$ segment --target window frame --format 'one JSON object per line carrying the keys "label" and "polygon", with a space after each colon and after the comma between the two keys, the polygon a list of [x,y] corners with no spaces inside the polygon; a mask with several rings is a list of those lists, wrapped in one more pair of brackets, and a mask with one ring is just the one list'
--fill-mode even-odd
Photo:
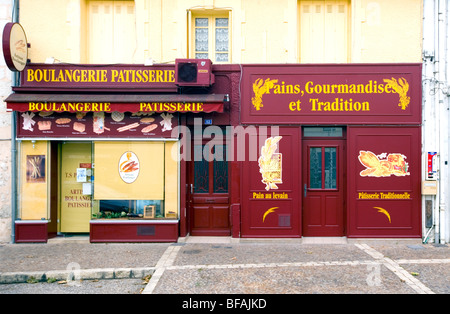
{"label": "window frame", "polygon": [[[196,59],[196,53],[207,53],[210,60],[217,64],[228,64],[232,63],[232,36],[231,31],[232,27],[231,10],[198,10],[194,11],[188,11],[188,39],[187,44],[188,58]],[[196,18],[208,18],[208,51],[195,51],[196,31],[197,28],[207,28],[205,27],[197,27],[195,22]],[[223,27],[216,27],[216,18],[228,18],[228,50],[219,52],[216,49],[216,29],[221,28],[226,29]],[[228,61],[216,61],[216,54],[224,54],[228,52]]]}

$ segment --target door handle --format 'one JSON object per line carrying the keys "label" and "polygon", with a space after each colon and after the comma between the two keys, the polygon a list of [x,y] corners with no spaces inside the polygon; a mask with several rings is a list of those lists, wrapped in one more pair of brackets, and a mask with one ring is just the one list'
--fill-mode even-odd
{"label": "door handle", "polygon": [[190,193],[193,194],[193,184],[190,184]]}
{"label": "door handle", "polygon": [[307,195],[307,184],[304,184],[304,197],[308,196]]}

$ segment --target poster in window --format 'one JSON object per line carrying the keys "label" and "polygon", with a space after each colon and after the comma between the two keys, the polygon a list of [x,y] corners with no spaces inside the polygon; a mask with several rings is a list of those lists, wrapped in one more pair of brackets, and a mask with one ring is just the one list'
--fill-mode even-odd
{"label": "poster in window", "polygon": [[46,179],[45,166],[45,160],[46,156],[44,155],[27,155],[26,158],[27,162],[26,171],[26,179],[27,183],[45,183]]}

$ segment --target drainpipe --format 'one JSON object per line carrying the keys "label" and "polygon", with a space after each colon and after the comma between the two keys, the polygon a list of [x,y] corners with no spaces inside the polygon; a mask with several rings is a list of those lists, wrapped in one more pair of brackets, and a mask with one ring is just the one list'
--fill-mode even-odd
{"label": "drainpipe", "polygon": [[[434,209],[434,220],[435,230],[434,239],[435,243],[439,243],[440,225],[439,216],[440,192],[440,180],[441,182],[440,173],[440,132],[440,111],[441,95],[439,89],[436,90],[436,86],[435,85],[436,94],[436,98],[434,103],[435,109],[435,128],[436,136],[437,166],[437,179],[438,181],[436,197]],[[435,31],[434,35],[435,55],[435,71],[434,75],[435,83],[439,86],[441,57],[440,50],[441,45],[439,41],[440,37],[440,1],[436,0],[434,3],[434,15],[435,13],[434,22]]]}
{"label": "drainpipe", "polygon": [[[438,185],[437,187],[438,191],[434,196],[425,197],[422,204],[424,205],[427,197],[433,202],[432,213],[432,225],[426,234],[423,243],[427,243],[432,233],[434,240],[439,239],[439,181],[439,140],[440,123],[439,116],[439,102],[441,95],[439,88],[439,66],[440,62],[439,41],[439,0],[424,0],[424,15],[423,32],[424,37],[423,48],[424,48],[423,55],[424,65],[423,72],[426,78],[424,83],[423,96],[424,101],[423,116],[423,153],[425,157],[425,162],[424,169],[426,169],[427,152],[433,151],[437,151],[436,165]],[[421,177],[426,180],[424,172]]]}
{"label": "drainpipe", "polygon": [[[13,111],[11,115],[11,179],[11,222],[11,243],[15,243],[15,222],[17,214],[17,188],[16,184],[17,172],[17,160],[16,153],[17,155],[16,130],[16,112]],[[12,18],[12,22],[19,22],[19,0],[14,0],[13,5]],[[19,76],[18,72],[12,71],[12,87],[19,86]]]}
{"label": "drainpipe", "polygon": [[440,26],[440,35],[439,41],[441,45],[440,50],[441,59],[439,64],[440,68],[439,78],[441,82],[445,82],[446,87],[443,88],[442,99],[439,104],[440,106],[440,133],[439,137],[440,141],[440,157],[439,159],[440,163],[439,167],[440,171],[440,199],[439,210],[440,232],[440,243],[444,245],[445,241],[446,231],[447,226],[446,225],[445,214],[447,205],[446,205],[448,193],[448,170],[446,163],[448,163],[448,89],[448,71],[447,73],[448,58],[448,2],[440,0],[440,18],[439,22]]}
{"label": "drainpipe", "polygon": [[[447,161],[448,151],[447,142],[446,138],[448,137],[447,120],[445,116],[447,113],[445,109],[448,99],[446,90],[439,91],[439,102],[436,104],[438,109],[436,118],[437,118],[438,127],[439,155],[439,169],[438,167],[439,181],[438,192],[439,200],[437,208],[436,216],[439,228],[436,228],[436,234],[435,243],[445,243],[445,222],[444,218],[446,203],[446,194],[447,173],[445,165],[445,161]],[[438,18],[437,22],[438,32],[438,51],[439,57],[438,62],[438,71],[437,78],[440,83],[447,82],[446,72],[447,50],[447,1],[439,0],[438,3]]]}

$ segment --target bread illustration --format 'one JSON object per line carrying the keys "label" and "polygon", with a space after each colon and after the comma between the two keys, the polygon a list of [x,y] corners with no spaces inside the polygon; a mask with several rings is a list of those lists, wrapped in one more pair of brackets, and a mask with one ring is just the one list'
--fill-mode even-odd
{"label": "bread illustration", "polygon": [[139,121],[142,123],[151,123],[155,121],[155,118],[149,117],[145,117],[147,118],[143,118]]}
{"label": "bread illustration", "polygon": [[66,124],[71,122],[71,119],[69,118],[60,118],[55,121],[57,125],[58,124]]}
{"label": "bread illustration", "polygon": [[85,132],[85,124],[83,123],[78,122],[74,122],[73,127],[74,130],[81,133],[81,132]]}
{"label": "bread illustration", "polygon": [[387,156],[387,159],[379,159],[379,157],[372,152],[368,151],[360,151],[358,158],[362,165],[363,165],[367,168],[360,172],[360,176],[365,177],[388,177],[392,175],[399,176],[404,176],[409,175],[408,168],[408,164],[409,163],[405,162],[406,157],[404,155],[396,153],[392,153]]}
{"label": "bread illustration", "polygon": [[159,126],[156,124],[150,124],[150,125],[145,127],[140,131],[143,133],[148,133],[156,129]]}
{"label": "bread illustration", "polygon": [[43,130],[50,130],[51,128],[51,126],[52,122],[50,121],[38,121],[38,129],[42,131]]}

